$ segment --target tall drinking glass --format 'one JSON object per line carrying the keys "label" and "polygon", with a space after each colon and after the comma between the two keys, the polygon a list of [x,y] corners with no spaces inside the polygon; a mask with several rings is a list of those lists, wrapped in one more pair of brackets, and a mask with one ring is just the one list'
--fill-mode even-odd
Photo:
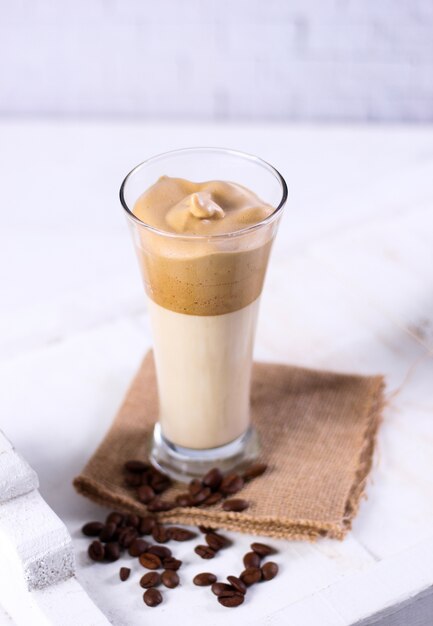
{"label": "tall drinking glass", "polygon": [[[250,393],[253,347],[259,302],[271,247],[287,197],[287,186],[281,174],[273,167],[257,157],[232,150],[216,148],[191,148],[169,152],[153,157],[134,168],[123,181],[120,192],[121,203],[126,213],[136,250],[148,299],[159,399],[159,412],[151,443],[150,456],[153,464],[177,479],[184,480],[203,475],[211,467],[217,466],[226,471],[246,465],[257,457],[259,446],[256,434],[250,420]],[[134,206],[138,198],[162,175],[184,178],[196,182],[210,180],[232,181],[248,188],[275,209],[266,219],[233,232],[208,235],[181,234],[160,230],[143,222],[134,215]]]}

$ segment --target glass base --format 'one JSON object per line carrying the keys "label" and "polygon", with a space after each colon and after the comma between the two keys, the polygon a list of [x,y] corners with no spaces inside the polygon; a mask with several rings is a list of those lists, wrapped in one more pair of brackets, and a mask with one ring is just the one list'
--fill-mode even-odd
{"label": "glass base", "polygon": [[188,482],[193,478],[202,478],[208,470],[217,467],[224,473],[236,470],[240,470],[257,460],[259,452],[258,438],[255,430],[251,425],[243,435],[226,445],[210,449],[201,450],[186,448],[170,443],[162,434],[160,425],[158,422],[154,428],[150,451],[150,460],[154,466],[174,479],[183,482]]}

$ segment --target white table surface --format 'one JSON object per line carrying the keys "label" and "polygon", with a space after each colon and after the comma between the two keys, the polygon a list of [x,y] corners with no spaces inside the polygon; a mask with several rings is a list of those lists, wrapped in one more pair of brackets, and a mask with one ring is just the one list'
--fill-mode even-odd
{"label": "white table surface", "polygon": [[[0,409],[1,427],[39,474],[42,495],[67,524],[76,547],[79,580],[115,626],[136,626],[156,620],[162,626],[182,617],[183,624],[236,625],[347,626],[420,594],[429,597],[433,578],[433,127],[374,127],[206,125],[99,122],[4,121],[0,123],[1,228],[0,233],[1,308],[0,313]],[[191,545],[180,545],[176,552],[187,564],[181,571],[182,587],[164,592],[165,602],[153,611],[142,604],[137,567],[127,583],[118,583],[119,562],[112,565],[90,564],[85,552],[88,543],[78,531],[85,520],[102,518],[105,512],[74,493],[71,482],[106,431],[145,350],[151,345],[145,303],[135,257],[118,200],[118,188],[124,174],[136,163],[157,152],[189,145],[224,145],[259,154],[277,166],[289,180],[290,200],[273,253],[263,296],[255,353],[258,358],[341,371],[387,375],[388,399],[367,494],[349,536],[342,542],[321,539],[316,543],[277,541],[281,574],[273,582],[254,588],[244,606],[232,611],[219,606],[208,590],[194,587],[190,579],[199,571],[209,570],[221,575],[239,570],[239,558],[253,538],[237,535],[236,546],[208,564],[191,553]],[[0,624],[11,624],[5,615]],[[416,626],[433,622],[417,621]]]}

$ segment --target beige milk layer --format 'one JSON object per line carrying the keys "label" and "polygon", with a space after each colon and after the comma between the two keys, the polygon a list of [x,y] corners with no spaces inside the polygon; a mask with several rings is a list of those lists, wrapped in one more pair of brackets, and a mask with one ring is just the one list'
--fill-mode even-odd
{"label": "beige milk layer", "polygon": [[167,234],[142,228],[137,242],[144,281],[150,299],[149,308],[153,334],[160,406],[159,418],[163,434],[170,442],[183,447],[198,449],[212,448],[227,444],[243,434],[249,426],[249,404],[252,355],[259,298],[261,292],[272,239],[271,229],[266,226],[233,236],[213,236],[234,233],[264,220],[274,210],[248,189],[234,183],[222,181],[195,183],[181,179],[162,177],[139,198],[134,208],[134,214],[144,223]]}

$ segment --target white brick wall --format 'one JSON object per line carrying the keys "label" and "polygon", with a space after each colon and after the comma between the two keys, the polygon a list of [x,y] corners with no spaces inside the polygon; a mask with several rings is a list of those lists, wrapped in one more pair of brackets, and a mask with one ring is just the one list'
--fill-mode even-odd
{"label": "white brick wall", "polygon": [[169,118],[220,119],[433,120],[433,0],[52,0],[0,0],[0,113],[80,114],[127,115]]}

